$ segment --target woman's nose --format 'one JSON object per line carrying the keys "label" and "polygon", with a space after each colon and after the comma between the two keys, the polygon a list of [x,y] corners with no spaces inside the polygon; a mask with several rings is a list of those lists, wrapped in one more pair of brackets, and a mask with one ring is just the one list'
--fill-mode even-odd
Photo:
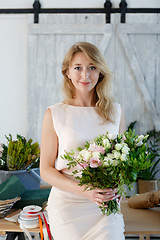
{"label": "woman's nose", "polygon": [[85,68],[82,72],[82,75],[84,79],[88,79],[90,74],[88,70],[86,69]]}

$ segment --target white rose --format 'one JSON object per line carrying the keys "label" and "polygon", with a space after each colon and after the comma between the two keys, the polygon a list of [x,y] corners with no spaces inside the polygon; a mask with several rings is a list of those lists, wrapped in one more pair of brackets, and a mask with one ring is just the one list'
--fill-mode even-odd
{"label": "white rose", "polygon": [[113,165],[117,166],[118,165],[118,161],[117,160],[113,160]]}
{"label": "white rose", "polygon": [[122,149],[123,145],[123,144],[118,143],[115,145],[115,149],[118,150]]}
{"label": "white rose", "polygon": [[122,153],[124,154],[128,154],[128,153],[130,150],[125,144],[122,149]]}
{"label": "white rose", "polygon": [[144,135],[140,135],[140,137],[139,135],[136,141],[136,146],[141,146],[143,143]]}
{"label": "white rose", "polygon": [[105,167],[106,166],[112,165],[117,166],[118,165],[118,161],[116,160],[110,159],[112,158],[105,157],[103,161],[105,162],[103,163]]}
{"label": "white rose", "polygon": [[5,161],[1,159],[0,158],[1,165],[4,165],[5,163]]}
{"label": "white rose", "polygon": [[105,157],[103,161],[104,165],[105,166],[114,165],[114,160],[108,157]]}
{"label": "white rose", "polygon": [[121,161],[125,161],[127,156],[128,155],[123,153],[120,158],[121,158]]}
{"label": "white rose", "polygon": [[124,146],[127,147],[128,147],[128,144],[124,143],[122,144],[124,148]]}
{"label": "white rose", "polygon": [[80,153],[80,154],[83,158],[85,160],[89,160],[91,157],[91,152],[87,151],[89,150],[83,149]]}
{"label": "white rose", "polygon": [[110,140],[114,140],[117,136],[117,134],[113,133],[108,133],[107,136]]}
{"label": "white rose", "polygon": [[142,135],[138,136],[138,139],[136,140],[141,141],[144,139],[144,135]]}
{"label": "white rose", "polygon": [[114,157],[115,156],[111,153],[108,153],[107,156],[111,161]]}
{"label": "white rose", "polygon": [[100,155],[100,153],[98,152],[94,152],[93,151],[92,156],[94,159],[99,159]]}
{"label": "white rose", "polygon": [[114,158],[119,159],[121,155],[118,151],[114,150],[113,152]]}
{"label": "white rose", "polygon": [[139,147],[144,143],[141,141],[135,144],[137,145],[135,146]]}
{"label": "white rose", "polygon": [[105,157],[103,161],[104,166],[109,166],[110,165],[110,161],[111,159],[107,157]]}
{"label": "white rose", "polygon": [[103,144],[106,148],[110,148],[111,146],[111,145],[108,139],[103,139]]}

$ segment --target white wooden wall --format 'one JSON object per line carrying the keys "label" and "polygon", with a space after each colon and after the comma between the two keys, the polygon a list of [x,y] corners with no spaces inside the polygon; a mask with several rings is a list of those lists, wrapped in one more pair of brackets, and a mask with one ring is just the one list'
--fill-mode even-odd
{"label": "white wooden wall", "polygon": [[29,24],[28,53],[28,136],[40,142],[41,128],[43,116],[47,107],[63,99],[61,92],[62,81],[61,68],[61,64],[64,56],[69,47],[77,41],[88,41],[98,46],[105,56],[107,62],[113,73],[112,80],[112,87],[115,100],[121,104],[125,111],[126,127],[132,122],[137,120],[136,128],[138,133],[144,133],[155,128],[160,131],[160,54],[160,15],[156,14],[127,14],[125,24],[120,24],[120,14],[112,15],[111,24],[105,24],[105,15],[83,14],[63,14],[51,15],[40,15],[40,24]]}

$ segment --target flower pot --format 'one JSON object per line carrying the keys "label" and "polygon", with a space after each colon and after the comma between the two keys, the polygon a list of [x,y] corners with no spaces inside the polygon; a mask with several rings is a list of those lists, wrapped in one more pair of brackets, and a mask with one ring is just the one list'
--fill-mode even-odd
{"label": "flower pot", "polygon": [[153,191],[157,191],[158,189],[158,187],[157,180],[138,180],[138,190],[140,194],[147,192]]}
{"label": "flower pot", "polygon": [[8,171],[0,170],[0,184],[2,183],[12,175],[14,175],[18,177],[26,189],[27,190],[40,189],[40,183],[39,168],[35,168],[33,169],[28,170],[24,170]]}

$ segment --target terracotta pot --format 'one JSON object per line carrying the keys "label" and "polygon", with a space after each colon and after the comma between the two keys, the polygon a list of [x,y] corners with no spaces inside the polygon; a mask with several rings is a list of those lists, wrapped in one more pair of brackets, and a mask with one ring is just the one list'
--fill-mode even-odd
{"label": "terracotta pot", "polygon": [[138,190],[140,194],[143,193],[149,192],[152,191],[157,191],[158,189],[158,187],[157,180],[138,180]]}

